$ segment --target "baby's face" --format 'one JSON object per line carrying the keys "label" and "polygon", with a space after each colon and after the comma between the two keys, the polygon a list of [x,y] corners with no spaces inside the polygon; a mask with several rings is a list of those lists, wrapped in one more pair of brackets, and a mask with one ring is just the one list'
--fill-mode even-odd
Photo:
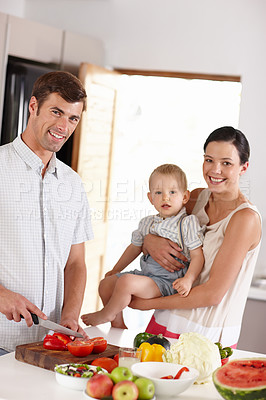
{"label": "baby's face", "polygon": [[170,175],[166,175],[158,173],[155,173],[152,177],[150,184],[150,192],[148,193],[148,197],[151,203],[159,213],[162,218],[167,218],[178,214],[178,213],[186,202],[185,199],[185,193],[179,187],[177,180],[174,176]]}

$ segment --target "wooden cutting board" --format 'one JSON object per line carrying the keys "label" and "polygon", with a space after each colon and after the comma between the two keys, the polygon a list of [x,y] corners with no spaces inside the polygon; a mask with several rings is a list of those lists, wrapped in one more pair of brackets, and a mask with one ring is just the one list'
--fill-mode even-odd
{"label": "wooden cutting board", "polygon": [[15,357],[18,361],[20,361],[34,365],[42,368],[50,370],[54,370],[55,364],[74,363],[84,363],[89,364],[95,359],[101,357],[112,357],[118,353],[119,347],[114,345],[108,344],[107,348],[104,352],[96,354],[91,354],[85,357],[76,357],[72,355],[69,351],[62,351],[48,350],[43,348],[43,342],[36,342],[34,343],[27,344],[16,346]]}

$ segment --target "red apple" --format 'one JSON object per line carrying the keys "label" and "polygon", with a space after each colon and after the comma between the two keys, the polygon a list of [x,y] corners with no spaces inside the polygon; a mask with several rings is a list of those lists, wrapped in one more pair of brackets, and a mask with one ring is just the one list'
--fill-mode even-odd
{"label": "red apple", "polygon": [[111,395],[113,387],[114,386],[112,381],[110,377],[104,374],[96,374],[93,376],[88,380],[86,390],[88,395],[94,398],[100,398]]}
{"label": "red apple", "polygon": [[131,381],[127,380],[126,380],[118,382],[114,386],[112,392],[112,396],[114,400],[137,400],[139,392],[137,387],[135,383]]}

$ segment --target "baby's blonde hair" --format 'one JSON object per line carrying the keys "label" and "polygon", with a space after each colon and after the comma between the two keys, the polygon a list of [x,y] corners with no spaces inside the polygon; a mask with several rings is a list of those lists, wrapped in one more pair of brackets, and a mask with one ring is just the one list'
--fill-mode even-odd
{"label": "baby's blonde hair", "polygon": [[151,188],[151,181],[153,176],[157,173],[165,175],[172,175],[177,180],[179,187],[181,191],[186,191],[187,189],[187,180],[186,175],[182,169],[176,165],[174,164],[165,164],[158,166],[151,174],[149,180],[149,188]]}

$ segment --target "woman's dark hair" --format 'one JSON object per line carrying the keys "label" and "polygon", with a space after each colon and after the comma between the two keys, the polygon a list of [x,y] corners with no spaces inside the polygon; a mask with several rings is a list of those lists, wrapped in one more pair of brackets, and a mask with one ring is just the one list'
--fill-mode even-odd
{"label": "woman's dark hair", "polygon": [[204,144],[204,153],[208,144],[215,141],[217,142],[221,141],[230,142],[235,146],[238,152],[240,160],[241,165],[245,164],[249,159],[250,153],[250,148],[248,140],[242,132],[230,126],[226,126],[217,129],[212,132],[208,137]]}
{"label": "woman's dark hair", "polygon": [[55,93],[59,94],[64,100],[70,103],[83,102],[83,112],[86,108],[86,99],[87,97],[86,92],[80,80],[76,77],[70,73],[65,71],[54,71],[45,74],[39,77],[34,84],[31,96],[35,96],[38,102],[38,110],[41,106],[46,100],[50,94]]}

